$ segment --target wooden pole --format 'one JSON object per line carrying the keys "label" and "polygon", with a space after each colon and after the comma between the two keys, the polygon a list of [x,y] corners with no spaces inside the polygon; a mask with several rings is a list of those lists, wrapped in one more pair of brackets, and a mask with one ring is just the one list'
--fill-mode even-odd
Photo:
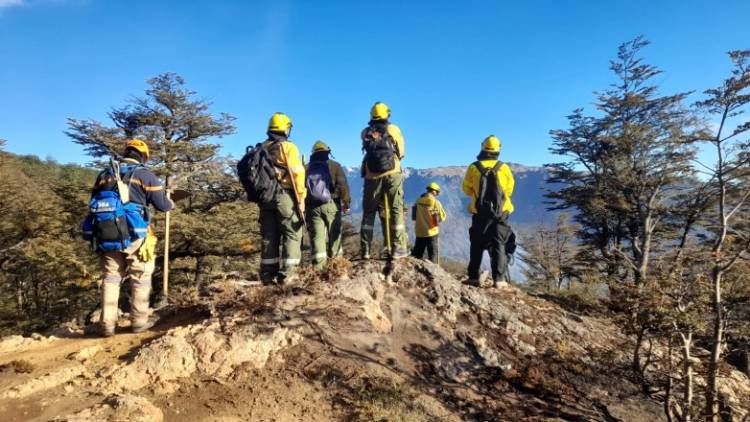
{"label": "wooden pole", "polygon": [[[164,243],[163,266],[162,297],[160,303],[162,307],[168,305],[168,294],[169,272],[170,228],[170,216],[171,212],[167,211],[165,214],[165,228]],[[170,192],[168,187],[166,193],[167,199],[170,199]]]}
{"label": "wooden pole", "polygon": [[392,251],[390,237],[391,239],[390,230],[390,211],[387,193],[384,197],[385,219],[385,237],[386,235],[385,241],[389,259],[392,257]]}

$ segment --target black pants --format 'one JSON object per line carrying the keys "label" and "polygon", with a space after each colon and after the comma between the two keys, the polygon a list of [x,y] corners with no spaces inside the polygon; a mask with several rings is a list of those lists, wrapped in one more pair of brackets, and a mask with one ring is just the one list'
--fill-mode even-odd
{"label": "black pants", "polygon": [[505,252],[505,244],[511,231],[506,219],[488,218],[484,218],[477,215],[472,216],[472,225],[469,230],[470,242],[470,259],[468,269],[468,277],[475,280],[479,278],[479,273],[484,251],[488,249],[490,257],[492,277],[494,281],[504,281],[507,267],[507,260]]}
{"label": "black pants", "polygon": [[434,263],[438,264],[439,258],[439,245],[438,236],[434,236],[430,237],[417,237],[414,247],[411,255],[421,260],[423,256],[426,248],[428,256],[428,259]]}

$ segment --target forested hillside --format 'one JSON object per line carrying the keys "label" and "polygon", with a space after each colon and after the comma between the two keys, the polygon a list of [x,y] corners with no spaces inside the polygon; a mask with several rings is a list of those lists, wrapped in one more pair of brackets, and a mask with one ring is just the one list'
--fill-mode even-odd
{"label": "forested hillside", "polygon": [[96,286],[99,275],[96,258],[80,239],[80,221],[87,212],[87,201],[95,172],[76,165],[64,165],[31,157],[22,157],[0,152],[0,254],[0,332],[4,333],[36,330],[77,317],[80,310],[91,306],[98,298]]}

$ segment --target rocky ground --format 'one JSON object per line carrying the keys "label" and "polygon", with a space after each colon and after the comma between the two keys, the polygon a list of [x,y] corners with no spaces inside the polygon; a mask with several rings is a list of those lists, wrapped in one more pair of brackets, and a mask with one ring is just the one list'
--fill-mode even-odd
{"label": "rocky ground", "polygon": [[[11,337],[0,340],[0,421],[274,421],[508,421],[531,420],[614,421],[663,421],[662,405],[627,379],[628,341],[608,321],[572,313],[551,302],[531,296],[516,289],[494,290],[461,285],[455,278],[431,263],[407,259],[396,264],[391,282],[384,281],[382,262],[337,262],[327,274],[305,273],[297,287],[266,287],[229,280],[214,285],[194,304],[163,309],[159,323],[151,332],[136,334],[125,333],[102,340],[73,331],[60,331],[57,336]],[[750,379],[736,371],[729,371],[725,394],[739,421],[750,408]]]}

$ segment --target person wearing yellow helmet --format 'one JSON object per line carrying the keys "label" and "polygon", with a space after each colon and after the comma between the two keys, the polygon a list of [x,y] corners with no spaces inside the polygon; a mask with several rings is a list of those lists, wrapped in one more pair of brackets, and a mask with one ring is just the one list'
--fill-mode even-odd
{"label": "person wearing yellow helmet", "polygon": [[261,258],[260,267],[261,281],[268,283],[276,281],[281,284],[290,282],[300,263],[304,221],[300,213],[304,213],[304,208],[307,191],[305,187],[305,170],[297,146],[288,139],[292,128],[292,119],[284,113],[277,112],[273,114],[269,120],[267,132],[268,139],[260,145],[266,151],[272,163],[279,186],[274,197],[268,202],[259,203],[261,240]]}
{"label": "person wearing yellow helmet", "polygon": [[317,268],[322,269],[329,258],[343,255],[341,243],[342,225],[342,213],[348,213],[351,201],[348,184],[345,173],[341,165],[330,158],[331,150],[323,141],[317,140],[313,146],[310,161],[306,167],[306,188],[308,192],[306,206],[308,227],[310,234],[312,249],[312,256]]}
{"label": "person wearing yellow helmet", "polygon": [[488,135],[481,144],[481,150],[476,161],[468,166],[463,182],[463,193],[469,197],[469,211],[472,215],[472,224],[469,231],[470,239],[470,261],[468,267],[468,283],[479,286],[479,273],[483,254],[486,249],[490,252],[492,277],[496,287],[501,288],[507,286],[506,274],[507,266],[507,259],[505,251],[505,244],[512,232],[508,222],[508,217],[513,211],[512,196],[514,188],[514,180],[510,167],[498,159],[502,145],[500,139],[493,135]]}
{"label": "person wearing yellow helmet", "polygon": [[365,153],[362,164],[361,173],[364,178],[363,207],[363,215],[360,233],[360,254],[363,259],[369,259],[375,219],[377,212],[387,204],[390,218],[389,224],[391,245],[386,245],[386,250],[390,251],[393,258],[402,258],[408,256],[403,210],[405,209],[401,161],[405,156],[405,145],[404,138],[398,126],[389,122],[391,110],[385,103],[377,102],[371,107],[369,125],[361,132],[362,148]]}
{"label": "person wearing yellow helmet", "polygon": [[428,259],[434,263],[439,264],[439,226],[446,218],[446,214],[442,205],[437,197],[440,193],[440,187],[436,182],[432,182],[427,185],[425,194],[424,192],[412,208],[412,219],[415,223],[415,231],[416,239],[415,244],[412,250],[412,256],[422,260],[426,249],[428,255]]}
{"label": "person wearing yellow helmet", "polygon": [[[118,160],[112,159],[110,167],[99,172],[92,191],[90,205],[91,212],[84,221],[83,230],[85,239],[90,240],[95,251],[99,253],[104,276],[101,293],[102,309],[99,322],[102,335],[106,337],[114,335],[118,320],[118,306],[121,283],[124,279],[131,279],[131,329],[135,332],[145,331],[153,325],[153,321],[149,321],[149,300],[155,263],[156,238],[151,231],[149,205],[163,212],[171,210],[175,205],[167,196],[162,181],[144,165],[150,157],[148,145],[141,139],[127,140],[122,158]],[[118,210],[122,210],[124,217],[117,218]]]}

